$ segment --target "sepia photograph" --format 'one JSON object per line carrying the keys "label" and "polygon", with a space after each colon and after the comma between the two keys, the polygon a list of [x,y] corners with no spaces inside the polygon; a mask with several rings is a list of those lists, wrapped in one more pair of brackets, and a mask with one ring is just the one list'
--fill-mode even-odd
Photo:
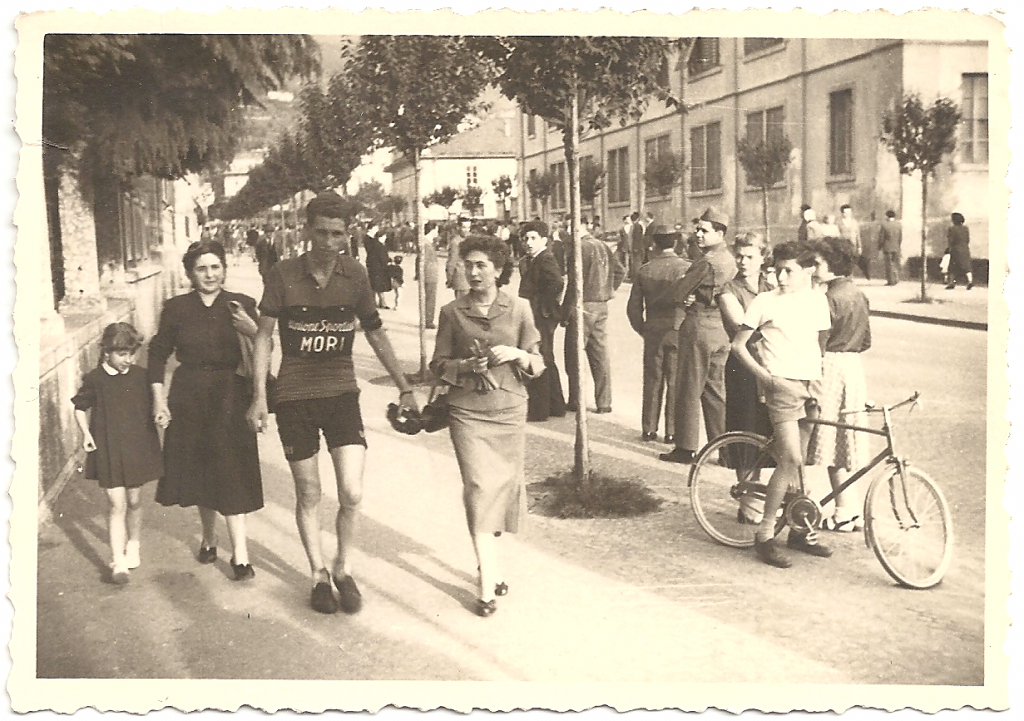
{"label": "sepia photograph", "polygon": [[1007,300],[1011,52],[1005,19],[987,11],[831,12],[754,10],[393,12],[282,8],[198,12],[134,9],[95,14],[76,9],[21,14],[16,20],[17,207],[14,211],[14,433],[12,447],[10,701],[13,712],[208,710],[377,711],[381,709],[791,711],[1006,709],[1010,706],[1010,505],[1004,505],[1013,360]]}

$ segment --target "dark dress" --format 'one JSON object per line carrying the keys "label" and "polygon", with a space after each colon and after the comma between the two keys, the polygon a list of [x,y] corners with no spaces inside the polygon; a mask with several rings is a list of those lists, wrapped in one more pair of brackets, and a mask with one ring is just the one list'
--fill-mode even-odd
{"label": "dark dress", "polygon": [[947,243],[950,254],[950,263],[948,271],[952,278],[972,271],[969,246],[970,236],[968,228],[964,225],[953,224],[949,227],[947,233]]}
{"label": "dark dress", "polygon": [[256,436],[246,422],[245,415],[251,399],[251,381],[235,373],[242,355],[227,301],[238,300],[253,319],[257,316],[255,300],[245,295],[222,291],[208,309],[195,291],[169,299],[161,315],[159,331],[149,344],[149,382],[164,382],[165,363],[173,351],[181,365],[175,370],[168,397],[168,404],[172,419],[166,431],[164,447],[165,475],[158,484],[156,500],[166,506],[198,506],[215,510],[224,515],[234,515],[252,512],[263,507],[263,496]]}
{"label": "dark dress", "polygon": [[89,427],[97,448],[86,455],[85,478],[97,480],[102,488],[136,488],[159,478],[164,471],[158,435],[152,416],[151,393],[145,369],[131,364],[127,373],[111,375],[100,366],[85,374],[81,388],[71,400],[76,410],[91,410]]}
{"label": "dark dress", "polygon": [[391,278],[388,269],[389,259],[387,251],[383,243],[377,238],[366,235],[363,242],[366,255],[366,269],[369,277],[372,290],[379,293],[392,291]]}
{"label": "dark dress", "polygon": [[[740,362],[731,351],[725,365],[726,406],[725,423],[726,431],[751,431],[768,437],[772,436],[772,429],[766,406],[759,398],[756,376]],[[722,294],[728,293],[735,296],[745,311],[756,294],[749,289],[745,283],[737,277],[723,285]],[[759,275],[757,294],[770,290],[764,277]],[[756,353],[752,347],[757,341],[752,339],[747,348]]]}

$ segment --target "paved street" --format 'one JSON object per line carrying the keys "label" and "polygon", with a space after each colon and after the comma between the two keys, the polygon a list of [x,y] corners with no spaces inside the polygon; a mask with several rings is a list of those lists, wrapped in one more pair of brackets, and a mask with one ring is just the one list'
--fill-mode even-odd
{"label": "paved street", "polygon": [[[225,531],[219,563],[201,567],[192,558],[199,542],[197,513],[155,506],[149,486],[143,534],[143,565],[125,588],[101,582],[106,559],[105,502],[96,484],[76,480],[56,501],[54,526],[41,536],[39,552],[37,675],[41,678],[192,678],[559,681],[616,681],[976,685],[984,682],[985,517],[985,406],[986,332],[885,318],[872,319],[874,346],[866,358],[870,397],[882,404],[922,391],[924,409],[897,417],[901,449],[937,480],[953,508],[957,540],[953,564],[940,587],[915,593],[896,587],[857,534],[828,536],[837,553],[829,562],[803,557],[787,572],[755,563],[752,554],[718,546],[701,532],[690,511],[682,468],[656,461],[662,445],[639,442],[641,346],[625,320],[626,285],[612,302],[614,413],[591,419],[595,466],[640,478],[666,500],[663,510],[639,519],[570,521],[534,516],[527,534],[503,539],[510,593],[490,620],[472,615],[474,559],[462,512],[459,475],[447,434],[401,436],[388,427],[383,409],[396,395],[365,341],[358,340],[355,352],[370,451],[356,574],[367,602],[359,616],[320,616],[308,608],[309,576],[293,518],[293,488],[274,428],[259,441],[267,506],[249,521],[256,582],[245,586],[229,581]],[[562,419],[529,426],[528,483],[539,481],[571,464],[573,421]],[[415,285],[407,284],[400,311],[383,311],[390,336],[411,371],[416,365]],[[228,288],[260,296],[254,267],[230,268]],[[326,532],[338,504],[323,463],[326,495],[321,518]]]}

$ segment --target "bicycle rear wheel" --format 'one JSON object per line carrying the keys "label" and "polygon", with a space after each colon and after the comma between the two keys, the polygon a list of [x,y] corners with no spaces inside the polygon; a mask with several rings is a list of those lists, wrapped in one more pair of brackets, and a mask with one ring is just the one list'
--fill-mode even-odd
{"label": "bicycle rear wheel", "polygon": [[868,490],[865,502],[865,531],[867,540],[881,564],[897,583],[909,588],[926,589],[939,583],[951,562],[953,541],[952,519],[947,503],[935,482],[924,472],[907,467],[902,474],[897,470],[872,482]]}
{"label": "bicycle rear wheel", "polygon": [[689,482],[691,505],[700,526],[715,540],[725,545],[738,548],[752,547],[769,478],[776,463],[767,439],[754,433],[735,431],[718,437],[706,445],[699,453],[690,471]]}

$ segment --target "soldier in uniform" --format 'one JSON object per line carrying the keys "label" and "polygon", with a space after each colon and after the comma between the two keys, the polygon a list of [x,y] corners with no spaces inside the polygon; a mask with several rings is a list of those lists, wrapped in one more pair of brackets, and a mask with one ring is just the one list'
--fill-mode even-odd
{"label": "soldier in uniform", "polygon": [[709,208],[700,216],[696,231],[702,257],[695,261],[675,286],[675,303],[687,307],[686,316],[679,330],[675,424],[675,449],[659,456],[661,460],[679,463],[691,463],[698,447],[702,408],[707,438],[712,439],[725,432],[725,364],[730,351],[730,342],[723,325],[718,305],[718,295],[723,285],[735,277],[737,270],[736,262],[724,239],[730,219],[716,208]]}
{"label": "soldier in uniform", "polygon": [[674,286],[685,274],[691,263],[676,254],[674,247],[681,237],[681,233],[660,224],[651,230],[656,251],[651,260],[637,271],[627,303],[626,312],[631,326],[644,340],[643,363],[642,439],[647,442],[656,440],[663,395],[665,400],[665,443],[673,443],[676,394],[676,372],[679,328],[685,315],[684,308],[675,304]]}

